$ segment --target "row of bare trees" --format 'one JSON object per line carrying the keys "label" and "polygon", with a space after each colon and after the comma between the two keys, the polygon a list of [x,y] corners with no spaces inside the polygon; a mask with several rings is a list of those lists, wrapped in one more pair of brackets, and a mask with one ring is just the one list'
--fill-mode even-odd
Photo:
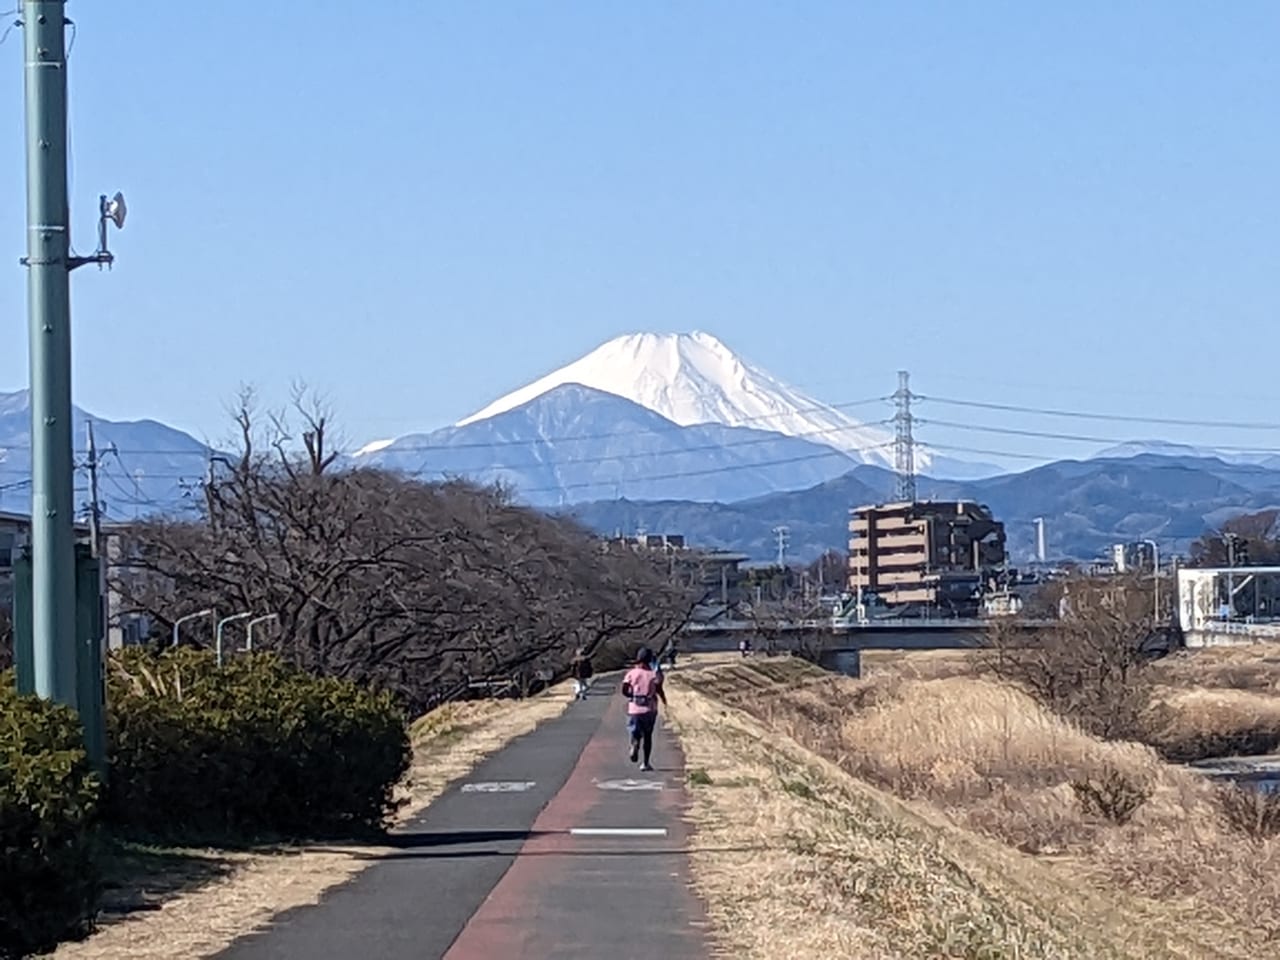
{"label": "row of bare trees", "polygon": [[[301,444],[295,444],[284,418],[272,417],[260,428],[248,401],[237,412],[240,452],[216,466],[204,487],[202,516],[197,521],[149,520],[123,531],[121,560],[111,568],[111,585],[124,602],[120,613],[146,613],[165,631],[178,617],[206,608],[278,615],[269,638],[254,638],[307,670],[393,689],[416,711],[464,694],[474,679],[561,671],[578,646],[598,651],[644,643],[661,645],[686,620],[696,598],[671,583],[664,570],[629,548],[602,543],[571,522],[517,506],[505,490],[454,482],[427,484],[380,471],[335,469],[323,410],[300,397]],[[183,626],[184,636],[207,645],[212,634],[207,622]]]}

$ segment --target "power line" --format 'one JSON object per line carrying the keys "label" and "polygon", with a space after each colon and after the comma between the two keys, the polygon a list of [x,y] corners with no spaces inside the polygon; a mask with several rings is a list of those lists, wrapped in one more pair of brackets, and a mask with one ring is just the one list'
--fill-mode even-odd
{"label": "power line", "polygon": [[[556,467],[563,467],[681,455],[704,452],[736,449],[791,440],[802,440],[847,432],[855,428],[843,425],[787,434],[769,433],[759,436],[724,442],[622,454],[601,454],[583,457],[560,457],[555,460]],[[489,443],[469,445],[431,445],[414,448],[396,448],[444,452],[471,447],[489,447]],[[496,447],[517,447],[535,448],[550,441],[544,438],[530,441],[504,441],[491,444]],[[531,465],[522,463],[496,463],[482,465],[485,470],[521,470]],[[147,473],[152,479],[189,479],[191,474]],[[413,471],[398,471],[414,476],[444,471],[433,471],[425,464]],[[851,454],[832,447],[830,453],[823,451],[822,456],[846,456],[856,463]],[[886,443],[861,446],[857,452],[863,453],[885,448]],[[865,428],[888,425],[891,421],[883,420],[860,424]],[[0,467],[0,471],[26,472],[17,467]],[[120,454],[139,455],[126,450],[115,450],[119,462]],[[610,436],[634,435],[634,431],[629,434],[617,433]],[[748,462],[743,468],[753,466]],[[647,432],[641,436],[653,436]]]}
{"label": "power line", "polygon": [[[614,479],[605,479],[546,487],[522,489],[519,491],[526,494],[556,492],[565,490],[598,487],[616,487],[619,483],[630,482],[647,482],[726,473],[747,469],[755,469],[772,466],[781,466],[833,457],[845,457],[839,450],[832,449],[812,454],[748,463],[685,471],[677,471],[664,474],[648,474],[626,480]],[[893,444],[887,443],[867,450],[889,448]]]}
{"label": "power line", "polygon": [[101,513],[102,504],[99,497],[98,472],[99,463],[93,429],[93,421],[86,421],[87,468],[89,476],[90,501],[89,506],[90,541],[91,556],[99,557],[101,548],[100,535]]}
{"label": "power line", "polygon": [[[980,376],[966,376],[942,372],[931,372],[928,379],[959,384],[969,387],[976,385],[986,389],[997,388],[1012,390],[1031,390],[1041,394],[1047,391],[1071,393],[1093,397],[1117,397],[1168,400],[1168,388],[1154,389],[1122,389],[1110,383],[1102,385],[1086,385],[1080,382],[1066,383],[1037,377],[1034,381],[1011,379],[1004,376],[994,377],[984,374]],[[1180,385],[1178,391],[1179,399],[1217,401],[1248,402],[1265,407],[1277,403],[1277,396],[1235,392],[1217,393],[1186,389]]]}
{"label": "power line", "polygon": [[[524,447],[553,443],[566,443],[626,437],[636,433],[636,429],[620,429],[611,431],[567,436],[544,436],[531,440],[505,440],[481,441],[453,444],[436,443],[426,444],[397,444],[393,452],[420,452],[441,450],[490,449],[510,447]],[[782,413],[754,415],[740,418],[734,425],[719,423],[679,424],[672,422],[659,426],[655,425],[644,430],[646,434],[674,433],[694,427],[706,426],[733,429],[745,424],[775,422],[793,414],[821,413],[833,410],[844,410],[884,403],[892,398],[884,395],[851,401],[798,408]],[[175,449],[141,449],[117,448],[117,452],[138,456],[186,456],[207,458],[207,450]],[[881,422],[839,425],[812,431],[813,435],[857,430]],[[0,444],[0,450],[30,451],[30,445]]]}
{"label": "power line", "polygon": [[[975,409],[1092,421],[1228,429],[1280,431],[1280,422],[1208,420],[1185,418],[1148,417],[1124,414],[1026,406],[910,393],[911,400]],[[499,440],[458,443],[400,443],[386,449],[393,453],[418,453],[536,447],[544,445],[595,441],[633,435],[635,430],[619,430],[573,435],[545,436],[529,440]],[[1084,442],[1123,443],[1123,438],[1085,436],[1047,431],[1018,431],[1013,428],[983,427],[943,420],[919,418],[912,413],[912,422],[916,424],[930,423],[956,429],[982,430],[1032,437]],[[839,425],[790,435],[799,439],[899,423],[901,410],[894,417],[855,425]],[[117,448],[116,452],[137,457],[155,456],[207,458],[206,450]],[[852,408],[890,401],[901,403],[899,393],[801,409],[799,413]],[[728,446],[770,442],[775,437],[761,437],[721,444],[708,444],[686,449],[691,452]],[[1280,448],[1218,447],[1214,448],[1244,453],[1280,453]],[[649,434],[674,433],[687,429],[688,425],[672,424],[644,431]],[[738,423],[777,421],[781,414],[765,414],[741,419]],[[29,451],[29,445],[0,445],[0,450]],[[700,424],[696,426],[729,426],[723,424]]]}
{"label": "power line", "polygon": [[1203,427],[1225,429],[1274,430],[1280,431],[1280,422],[1233,421],[1204,420],[1176,418],[1144,417],[1120,414],[1109,414],[1034,407],[922,395],[916,394],[915,399],[952,406],[1077,419],[1173,426]]}
{"label": "power line", "polygon": [[[1124,438],[1093,436],[992,426],[935,419],[915,418],[915,424],[943,427],[951,429],[1027,437],[1032,438],[1094,443],[1123,444],[1131,441]],[[1243,454],[1280,455],[1280,448],[1220,446],[1215,444],[1212,449],[1218,452]]]}
{"label": "power line", "polygon": [[[796,432],[792,434],[773,434],[722,443],[711,443],[673,449],[648,451],[626,454],[607,454],[584,457],[556,458],[556,467],[612,462],[617,460],[636,459],[732,449],[775,443],[787,440],[803,440],[847,431],[852,428],[842,426]],[[521,469],[527,465],[521,464],[490,464],[485,469]],[[410,473],[414,476],[432,472],[425,464]],[[885,444],[876,444],[858,448],[858,453],[878,449]],[[892,422],[887,420],[864,424],[865,427],[881,426]],[[457,447],[442,446],[431,449],[447,451]],[[848,457],[849,452],[837,450]],[[537,442],[532,442],[528,446],[535,446]]]}

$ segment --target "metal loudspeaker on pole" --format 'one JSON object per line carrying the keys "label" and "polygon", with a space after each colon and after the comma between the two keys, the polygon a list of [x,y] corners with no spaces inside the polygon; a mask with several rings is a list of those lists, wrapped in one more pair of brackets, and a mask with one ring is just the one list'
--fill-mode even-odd
{"label": "metal loudspeaker on pole", "polygon": [[98,247],[94,254],[87,257],[69,257],[69,270],[91,263],[96,263],[100,269],[105,264],[109,269],[114,261],[114,255],[109,251],[107,241],[107,222],[114,223],[117,229],[122,229],[125,221],[127,209],[123,195],[119,190],[111,199],[102,194],[100,197],[98,233]]}

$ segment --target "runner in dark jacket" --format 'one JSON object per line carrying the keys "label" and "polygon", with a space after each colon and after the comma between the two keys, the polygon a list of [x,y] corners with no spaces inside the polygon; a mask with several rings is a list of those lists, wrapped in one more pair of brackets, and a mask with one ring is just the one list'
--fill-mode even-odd
{"label": "runner in dark jacket", "polygon": [[574,680],[574,700],[585,700],[593,673],[591,661],[583,648],[579,648],[571,665],[571,674]]}

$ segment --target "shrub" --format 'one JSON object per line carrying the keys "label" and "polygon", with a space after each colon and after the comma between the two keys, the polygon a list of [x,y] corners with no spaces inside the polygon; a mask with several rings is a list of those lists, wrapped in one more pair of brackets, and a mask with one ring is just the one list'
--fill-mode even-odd
{"label": "shrub", "polygon": [[1120,825],[1127,823],[1142,805],[1150,799],[1154,790],[1149,782],[1108,764],[1099,775],[1073,780],[1071,785],[1085,813],[1094,816],[1101,816],[1113,823]]}
{"label": "shrub", "polygon": [[1256,839],[1263,839],[1280,835],[1280,792],[1268,792],[1254,786],[1234,784],[1219,786],[1216,792],[1217,805],[1222,819],[1231,829]]}
{"label": "shrub", "polygon": [[705,786],[713,784],[713,780],[709,773],[703,768],[696,768],[689,771],[687,778],[689,784],[695,786]]}
{"label": "shrub", "polygon": [[11,671],[0,673],[0,956],[20,956],[52,945],[83,927],[92,916],[100,890],[96,859],[99,785],[85,754],[80,723],[72,710],[34,697],[19,697]]}
{"label": "shrub", "polygon": [[110,818],[128,832],[186,838],[351,835],[381,828],[394,808],[392,790],[409,763],[409,743],[403,716],[390,694],[375,693],[348,681],[316,677],[291,668],[273,655],[239,656],[220,669],[209,652],[183,649],[155,653],[135,648],[114,656],[110,665],[108,721],[112,769],[108,793]]}

